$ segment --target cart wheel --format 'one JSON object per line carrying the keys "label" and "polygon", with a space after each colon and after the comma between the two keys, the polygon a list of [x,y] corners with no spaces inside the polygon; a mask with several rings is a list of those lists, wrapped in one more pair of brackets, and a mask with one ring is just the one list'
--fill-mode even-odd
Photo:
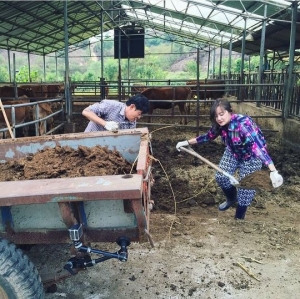
{"label": "cart wheel", "polygon": [[4,239],[0,239],[0,298],[7,299],[40,299],[44,298],[44,291],[42,282],[37,270],[33,264],[25,254],[13,244]]}

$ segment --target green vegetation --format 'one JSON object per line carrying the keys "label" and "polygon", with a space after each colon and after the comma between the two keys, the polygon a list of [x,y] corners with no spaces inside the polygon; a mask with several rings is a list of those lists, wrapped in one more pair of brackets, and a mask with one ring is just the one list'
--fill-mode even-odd
{"label": "green vegetation", "polygon": [[[127,79],[166,80],[195,79],[197,73],[196,50],[176,43],[167,41],[163,35],[163,39],[145,37],[145,59],[121,59],[120,62],[122,79]],[[77,49],[69,53],[70,76],[72,81],[96,81],[100,80],[101,74],[101,41],[92,42],[87,41],[76,44]],[[45,72],[44,67],[43,57],[34,55],[30,55],[30,75],[32,82],[55,81],[63,81],[65,72],[64,52],[62,51],[55,56],[51,55],[45,57]],[[114,58],[114,41],[106,39],[103,43],[104,78],[108,81],[117,81],[119,72],[119,60]],[[29,78],[28,61],[27,54],[23,53],[15,53],[16,63],[15,80],[18,82],[28,82]],[[7,54],[6,50],[0,50],[0,82],[9,82],[8,65],[5,58]],[[244,72],[257,71],[260,57],[251,57],[249,63],[248,56],[244,64]],[[199,69],[201,78],[207,78],[207,58],[206,53],[201,55]],[[231,63],[231,73],[240,73],[241,58],[232,58]],[[228,55],[225,54],[222,60],[221,73],[223,74],[228,72]],[[217,56],[215,64],[214,74],[219,74],[219,63]],[[275,68],[280,70],[285,67],[283,63],[276,63]],[[12,75],[10,80],[14,81],[14,76]],[[209,74],[213,74],[212,69]]]}

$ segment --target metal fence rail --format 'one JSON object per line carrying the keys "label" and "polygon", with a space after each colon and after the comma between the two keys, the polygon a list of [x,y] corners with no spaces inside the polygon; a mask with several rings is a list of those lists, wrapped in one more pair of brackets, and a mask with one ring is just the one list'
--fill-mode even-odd
{"label": "metal fence rail", "polygon": [[[241,78],[241,74],[225,74],[220,77],[211,78],[224,80],[224,84],[219,84],[215,87],[210,84],[202,84],[196,86],[203,96],[199,97],[197,93],[195,97],[190,100],[185,100],[188,105],[198,106],[197,110],[194,109],[194,114],[184,115],[180,115],[178,110],[174,108],[176,101],[172,101],[172,109],[164,111],[163,117],[175,118],[184,116],[191,120],[199,121],[199,117],[203,118],[203,105],[210,105],[212,99],[206,97],[206,90],[213,90],[225,89],[225,94],[230,100],[233,96],[239,101],[255,103],[258,106],[264,106],[281,113],[282,120],[284,117],[283,113],[284,107],[288,103],[289,117],[300,119],[300,72],[293,72],[293,87],[290,93],[290,102],[285,98],[286,92],[287,73],[285,69],[281,71],[264,71],[261,84],[258,82],[260,77],[257,72],[245,72]],[[188,86],[187,82],[195,79],[177,80],[134,79],[126,80],[119,81],[78,81],[70,82],[71,106],[79,102],[89,104],[101,101],[102,97],[101,91],[105,90],[104,98],[125,102],[132,95],[132,89],[135,84],[140,84],[146,87],[163,87]],[[20,124],[12,123],[12,128],[16,134],[15,130],[33,124],[37,135],[37,128],[39,123],[53,117],[62,121],[54,128],[45,134],[51,134],[56,132],[65,125],[65,97],[59,99],[49,99],[20,105],[23,106],[30,105],[33,109],[39,103],[46,102],[50,103],[55,101],[60,102],[60,109],[44,118],[30,121]],[[163,116],[155,111],[151,116],[154,119]],[[72,115],[76,115],[81,114],[81,112],[72,111]],[[1,128],[0,132],[7,132],[8,128]]]}
{"label": "metal fence rail", "polygon": [[[35,127],[35,135],[38,136],[39,134],[39,123],[44,122],[53,117],[60,116],[61,122],[50,130],[47,129],[45,133],[47,135],[57,131],[64,126],[64,107],[63,103],[64,99],[62,97],[55,99],[49,99],[41,101],[26,103],[16,104],[10,105],[6,105],[4,100],[3,103],[3,108],[11,108],[11,128],[13,133],[16,138],[17,134],[17,129],[24,129],[22,130],[28,129],[29,126],[34,125]],[[30,107],[30,109],[35,109],[38,111],[37,106],[42,103],[56,103],[60,106],[57,110],[50,114],[45,117],[40,117],[37,112],[37,115],[36,119],[30,118],[21,123],[16,123],[16,116],[15,109],[19,107]],[[6,126],[0,129],[1,136],[7,133],[9,129]]]}

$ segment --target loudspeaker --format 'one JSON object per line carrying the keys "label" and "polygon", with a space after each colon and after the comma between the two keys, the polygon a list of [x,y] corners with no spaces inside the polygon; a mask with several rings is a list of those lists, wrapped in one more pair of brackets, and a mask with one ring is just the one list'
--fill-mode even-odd
{"label": "loudspeaker", "polygon": [[139,28],[131,26],[125,26],[123,27],[114,29],[114,58],[117,59],[119,58],[119,47],[120,49],[121,59],[126,58],[144,58],[144,39],[145,33],[144,28]]}

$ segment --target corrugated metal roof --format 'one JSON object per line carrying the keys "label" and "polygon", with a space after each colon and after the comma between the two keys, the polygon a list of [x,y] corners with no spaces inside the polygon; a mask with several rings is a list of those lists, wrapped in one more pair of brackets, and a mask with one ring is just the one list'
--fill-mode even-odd
{"label": "corrugated metal roof", "polygon": [[[245,54],[259,54],[260,50],[261,28],[263,19],[267,21],[267,33],[265,45],[266,50],[275,51],[288,51],[289,47],[290,24],[292,12],[291,7],[292,1],[276,0],[252,1],[176,0],[127,0],[123,1],[66,1],[67,7],[68,41],[70,47],[89,38],[100,34],[101,22],[103,22],[103,33],[114,28],[130,24],[134,24],[145,27],[149,36],[161,37],[162,32],[169,34],[172,41],[203,49],[209,46],[228,48],[231,38],[233,42],[233,50],[241,52],[241,40],[246,25],[247,32],[253,33],[254,41],[245,44]],[[0,1],[0,48],[7,49],[41,55],[57,52],[64,50],[65,45],[64,22],[64,1]],[[300,49],[300,33],[296,37],[296,48]],[[300,29],[299,21],[299,3],[298,8],[298,14],[297,33]],[[263,17],[266,10],[266,18]]]}
{"label": "corrugated metal roof", "polygon": [[[55,52],[64,49],[65,42],[64,25],[64,1],[0,1],[0,23],[0,48],[32,53],[41,55]],[[100,33],[100,20],[101,10],[111,8],[110,1],[106,1],[99,5],[98,1],[67,1],[69,45],[73,45],[87,39]],[[109,30],[113,27],[113,18],[118,15],[117,11],[111,11],[108,13],[103,14],[104,31]]]}

